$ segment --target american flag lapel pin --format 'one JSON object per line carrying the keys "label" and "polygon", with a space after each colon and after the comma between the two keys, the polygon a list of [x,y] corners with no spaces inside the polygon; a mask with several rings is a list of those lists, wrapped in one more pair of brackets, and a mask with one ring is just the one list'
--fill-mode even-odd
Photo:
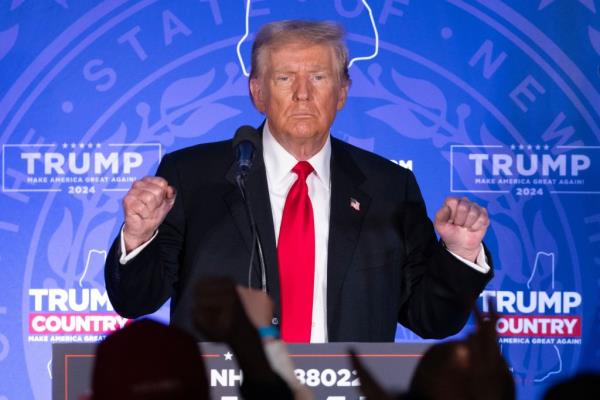
{"label": "american flag lapel pin", "polygon": [[360,202],[354,198],[351,197],[350,200],[350,207],[354,209],[356,211],[360,211]]}

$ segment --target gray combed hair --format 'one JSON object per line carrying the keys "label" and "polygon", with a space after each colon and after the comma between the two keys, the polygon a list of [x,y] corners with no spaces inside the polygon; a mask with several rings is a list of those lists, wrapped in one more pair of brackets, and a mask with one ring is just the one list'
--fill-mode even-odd
{"label": "gray combed hair", "polygon": [[261,72],[263,53],[268,49],[291,43],[306,42],[312,44],[323,44],[331,46],[334,51],[339,68],[339,74],[340,82],[347,84],[351,83],[348,71],[348,63],[349,61],[348,50],[344,41],[345,31],[342,26],[336,23],[327,21],[295,20],[282,20],[264,25],[257,34],[252,47],[250,79],[257,78]]}

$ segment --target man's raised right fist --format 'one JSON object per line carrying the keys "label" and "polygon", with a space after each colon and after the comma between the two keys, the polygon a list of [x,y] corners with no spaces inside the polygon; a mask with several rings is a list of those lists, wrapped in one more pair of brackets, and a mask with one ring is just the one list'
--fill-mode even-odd
{"label": "man's raised right fist", "polygon": [[125,219],[123,233],[126,251],[130,252],[149,240],[165,218],[175,202],[176,190],[168,184],[166,180],[160,177],[148,176],[134,182],[131,188],[123,200]]}

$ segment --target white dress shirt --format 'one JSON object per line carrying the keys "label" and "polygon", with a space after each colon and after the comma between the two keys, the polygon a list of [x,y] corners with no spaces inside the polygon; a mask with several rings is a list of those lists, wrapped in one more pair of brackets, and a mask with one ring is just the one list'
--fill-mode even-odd
{"label": "white dress shirt", "polygon": [[[331,187],[330,172],[331,142],[329,137],[321,150],[307,161],[311,164],[314,170],[306,179],[309,195],[313,209],[315,233],[315,267],[311,339],[311,343],[322,343],[328,341],[327,322],[327,265]],[[287,194],[298,176],[291,171],[298,161],[278,143],[269,130],[267,121],[264,126],[262,138],[263,154],[276,240],[278,240],[283,210]],[[476,264],[449,251],[452,255],[475,270],[485,274],[490,269],[485,256],[482,244]],[[150,240],[127,254],[123,238],[123,231],[121,231],[121,254],[120,263],[124,265],[133,258],[155,238],[158,230]]]}

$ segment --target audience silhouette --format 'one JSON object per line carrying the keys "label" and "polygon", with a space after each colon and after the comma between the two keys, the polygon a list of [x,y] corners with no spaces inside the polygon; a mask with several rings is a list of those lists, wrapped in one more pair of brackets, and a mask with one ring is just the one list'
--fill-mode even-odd
{"label": "audience silhouette", "polygon": [[[293,366],[284,343],[279,340],[276,330],[270,326],[273,313],[273,304],[266,293],[237,286],[229,278],[211,278],[197,282],[194,288],[193,322],[197,330],[209,340],[224,343],[230,347],[243,374],[240,392],[243,399],[286,399],[309,400],[314,398],[313,393],[295,378]],[[162,400],[209,399],[209,385],[199,346],[193,337],[187,333],[148,319],[134,322],[111,335],[98,345],[92,381],[93,394],[79,399],[105,400],[134,399]],[[414,373],[407,391],[400,394],[387,393],[365,367],[355,353],[351,351],[351,359],[360,379],[362,392],[367,399],[384,400],[400,399],[411,400],[463,399],[468,400],[515,400],[515,386],[511,372],[498,347],[496,329],[497,315],[491,304],[487,315],[474,308],[476,329],[464,339],[433,344],[423,356]],[[593,373],[583,373],[556,385],[546,392],[543,400],[600,399],[600,376]]]}

